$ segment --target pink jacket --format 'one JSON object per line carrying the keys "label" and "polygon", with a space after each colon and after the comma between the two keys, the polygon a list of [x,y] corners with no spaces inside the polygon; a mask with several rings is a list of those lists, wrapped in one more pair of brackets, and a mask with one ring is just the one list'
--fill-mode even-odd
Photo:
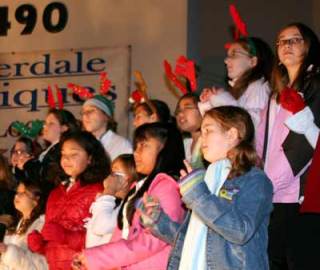
{"label": "pink jacket", "polygon": [[[84,252],[88,262],[88,269],[93,270],[112,269],[116,268],[135,270],[159,270],[166,269],[168,259],[171,249],[170,245],[154,236],[140,224],[137,211],[133,218],[132,224],[129,230],[128,240],[121,239],[121,231],[117,228],[113,235],[111,243],[87,249]],[[162,208],[174,221],[181,223],[185,213],[180,196],[178,185],[171,177],[163,173],[159,173],[154,179],[148,190],[148,194],[158,198]]]}
{"label": "pink jacket", "polygon": [[[269,136],[267,147],[267,152],[264,170],[269,178],[270,178],[273,184],[274,191],[273,202],[278,203],[294,203],[298,202],[300,185],[299,174],[295,177],[284,152],[282,145],[289,133],[289,129],[285,126],[284,121],[293,114],[279,106],[273,98],[270,105]],[[267,109],[266,107],[262,114],[261,122],[258,127],[256,139],[257,149],[258,154],[262,156],[266,123],[266,115]]]}

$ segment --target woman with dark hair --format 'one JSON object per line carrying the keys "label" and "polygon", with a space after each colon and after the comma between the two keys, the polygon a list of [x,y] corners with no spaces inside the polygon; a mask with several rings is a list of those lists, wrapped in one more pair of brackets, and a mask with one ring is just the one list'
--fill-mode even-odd
{"label": "woman with dark hair", "polygon": [[41,230],[44,223],[44,212],[46,200],[45,199],[46,197],[39,185],[39,183],[30,182],[22,179],[17,188],[14,203],[16,209],[19,217],[18,223],[10,229],[7,230],[7,233],[4,239],[0,244],[0,250],[1,256],[0,265],[0,269],[19,270],[24,269],[47,270],[48,268],[45,257],[41,255],[33,253],[28,249],[27,242],[27,235],[34,230]]}
{"label": "woman with dark hair", "polygon": [[131,190],[125,199],[118,217],[118,227],[114,232],[111,243],[92,248],[86,249],[75,257],[73,264],[74,269],[80,269],[83,265],[89,269],[112,269],[116,268],[137,269],[166,269],[166,265],[171,248],[169,244],[152,235],[140,225],[139,218],[140,216],[136,209],[138,205],[145,193],[157,196],[164,211],[169,216],[176,222],[181,222],[184,216],[184,212],[175,178],[179,175],[179,171],[183,168],[183,160],[184,156],[182,139],[178,130],[172,125],[160,123],[153,123],[149,124],[145,124],[136,129],[134,137],[134,146],[135,144],[134,156],[137,172],[145,176],[137,182],[135,188]]}
{"label": "woman with dark hair", "polygon": [[69,179],[63,182],[51,192],[47,203],[45,224],[41,233],[36,231],[29,235],[28,241],[29,247],[32,251],[44,254],[46,257],[51,270],[57,269],[69,269],[73,255],[85,247],[85,240],[86,232],[84,226],[84,220],[89,217],[89,209],[97,194],[103,190],[102,182],[110,174],[110,161],[105,152],[101,144],[93,135],[88,132],[84,132],[69,133],[64,136],[61,142],[61,166],[65,174],[69,176]]}
{"label": "woman with dark hair", "polygon": [[260,114],[267,104],[270,93],[269,81],[271,74],[273,62],[273,54],[271,49],[268,44],[261,39],[256,37],[248,37],[246,38],[241,38],[231,43],[230,47],[228,48],[227,55],[225,62],[227,70],[228,84],[228,92],[221,89],[211,88],[213,89],[206,89],[201,93],[199,108],[203,112],[213,107],[225,105],[230,105],[239,106],[244,108],[250,113],[256,128],[260,121]]}
{"label": "woman with dark hair", "polygon": [[[257,141],[257,148],[265,162],[264,169],[273,183],[274,189],[273,201],[274,207],[270,222],[269,233],[269,247],[270,269],[320,269],[317,250],[320,239],[319,229],[320,221],[319,215],[320,208],[317,202],[320,195],[319,187],[311,185],[318,182],[319,178],[315,182],[310,177],[314,176],[308,168],[313,157],[314,149],[318,135],[313,133],[308,125],[315,123],[319,128],[320,124],[320,46],[318,38],[310,28],[300,23],[293,23],[283,28],[277,36],[276,49],[277,53],[276,60],[272,75],[272,83],[273,93],[270,104],[265,110],[258,132]],[[310,186],[312,195],[316,195],[316,199],[310,196]]]}
{"label": "woman with dark hair", "polygon": [[136,105],[135,104],[134,111],[134,115],[133,124],[135,128],[136,128],[146,123],[153,123],[155,122],[168,123],[172,122],[172,118],[170,114],[170,110],[167,104],[164,102],[160,100],[154,99],[152,99],[147,102],[143,102]]}

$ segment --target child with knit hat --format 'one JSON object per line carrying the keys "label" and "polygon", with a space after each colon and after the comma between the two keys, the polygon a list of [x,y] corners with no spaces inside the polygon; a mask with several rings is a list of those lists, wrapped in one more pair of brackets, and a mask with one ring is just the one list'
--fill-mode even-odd
{"label": "child with knit hat", "polygon": [[95,96],[85,101],[82,107],[82,123],[85,130],[93,134],[103,145],[112,160],[121,154],[128,153],[132,153],[132,147],[129,141],[125,138],[115,133],[112,129],[113,124],[115,123],[113,118],[114,110],[114,104],[109,99],[102,95],[95,95]]}

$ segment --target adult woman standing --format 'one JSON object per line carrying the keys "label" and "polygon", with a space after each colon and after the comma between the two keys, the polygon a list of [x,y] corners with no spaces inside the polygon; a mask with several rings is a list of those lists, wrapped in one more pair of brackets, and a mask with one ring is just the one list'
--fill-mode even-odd
{"label": "adult woman standing", "polygon": [[[291,129],[286,123],[307,106],[312,110],[316,126],[320,126],[320,74],[319,70],[320,64],[320,44],[317,37],[310,28],[300,23],[293,23],[282,29],[277,37],[277,63],[274,67],[272,77],[272,87],[274,92],[269,105],[265,110],[261,123],[258,129],[257,144],[258,150],[265,161],[265,171],[274,184],[274,194],[273,198],[274,208],[269,227],[269,249],[270,269],[300,269],[296,263],[302,258],[302,254],[296,252],[300,244],[297,227],[304,218],[303,214],[299,214],[299,202],[302,203],[305,180],[308,175],[308,168],[314,151],[307,134],[299,134]],[[309,245],[303,247],[305,254],[313,252],[314,247]],[[302,269],[319,269],[309,260],[310,266]],[[304,235],[308,232],[304,231]]]}

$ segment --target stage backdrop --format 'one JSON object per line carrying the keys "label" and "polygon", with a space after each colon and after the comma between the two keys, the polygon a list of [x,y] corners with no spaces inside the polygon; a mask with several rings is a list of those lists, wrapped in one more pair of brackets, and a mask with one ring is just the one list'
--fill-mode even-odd
{"label": "stage backdrop", "polygon": [[128,99],[129,85],[130,47],[117,47],[113,48],[100,48],[65,50],[54,50],[44,51],[0,54],[0,116],[1,120],[0,133],[0,149],[6,149],[13,145],[17,135],[10,131],[12,123],[17,120],[25,123],[35,119],[44,119],[48,111],[47,96],[48,85],[50,85],[53,91],[54,97],[57,100],[55,85],[59,87],[63,93],[64,107],[73,112],[76,117],[80,120],[80,109],[83,101],[69,89],[67,89],[67,84],[70,82],[86,87],[93,92],[99,92],[100,83],[99,76],[100,72],[106,71],[113,86],[109,93],[109,98],[114,100],[116,106],[115,119],[118,120],[118,132],[125,135],[128,134]]}

